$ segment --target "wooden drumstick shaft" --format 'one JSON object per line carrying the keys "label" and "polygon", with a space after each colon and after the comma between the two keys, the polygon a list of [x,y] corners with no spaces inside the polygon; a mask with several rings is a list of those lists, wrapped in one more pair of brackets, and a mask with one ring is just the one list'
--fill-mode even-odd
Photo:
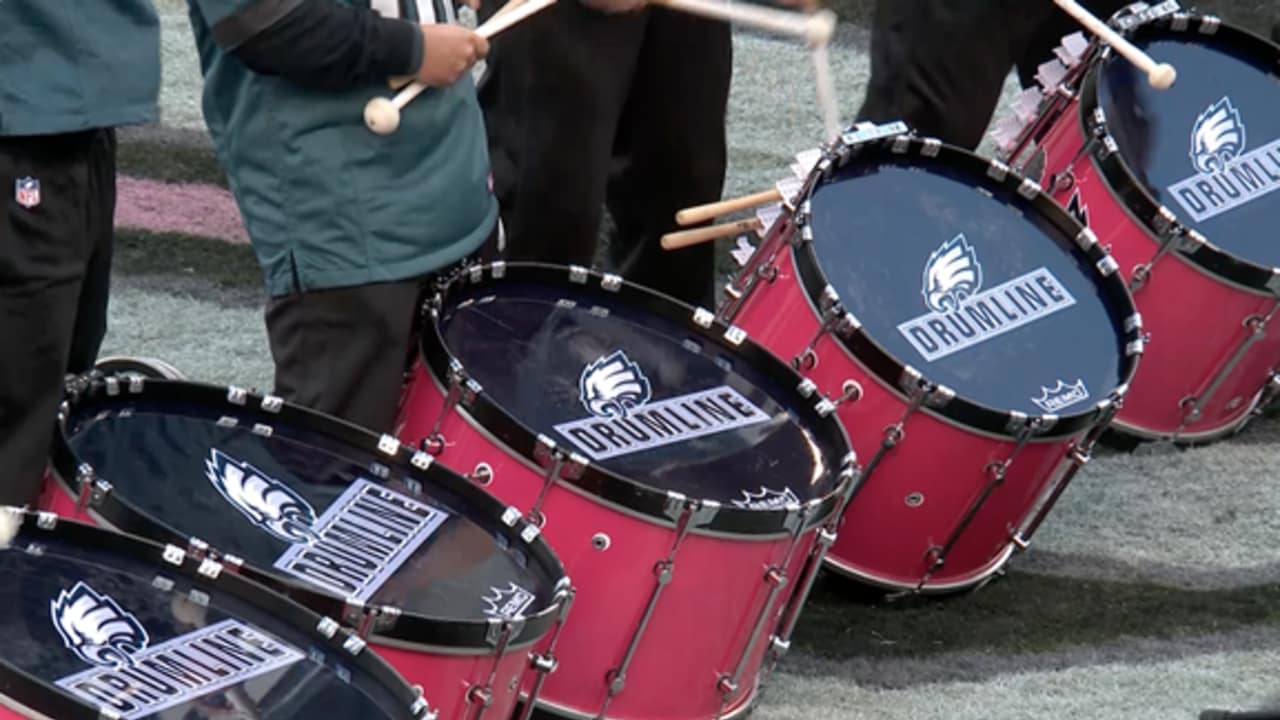
{"label": "wooden drumstick shaft", "polygon": [[762,228],[761,222],[755,218],[749,218],[732,222],[700,228],[675,232],[664,235],[661,240],[661,246],[666,250],[674,250],[744,233],[756,231]]}
{"label": "wooden drumstick shaft", "polygon": [[1083,7],[1075,0],[1054,0],[1055,4],[1087,29],[1100,38],[1147,75],[1152,86],[1163,89],[1171,86],[1176,75],[1172,66],[1157,62]]}
{"label": "wooden drumstick shaft", "polygon": [[[509,0],[483,24],[476,28],[475,33],[487,39],[493,36],[537,12],[550,6],[556,0],[532,0],[539,7],[509,21],[499,19],[511,14],[525,4],[525,0]],[[391,77],[388,82],[390,87],[399,90],[415,80],[413,76]]]}
{"label": "wooden drumstick shaft", "polygon": [[[557,0],[512,0],[476,29],[475,34],[488,39],[554,4]],[[392,89],[404,88],[392,101],[396,108],[401,109],[426,88],[420,83],[414,82],[412,77],[391,78]]]}
{"label": "wooden drumstick shaft", "polygon": [[653,4],[718,20],[750,26],[779,34],[804,38],[814,45],[825,44],[834,28],[834,14],[829,12],[806,14],[747,3],[737,3],[724,0],[648,0]]}
{"label": "wooden drumstick shaft", "polygon": [[783,200],[781,192],[777,189],[771,189],[753,194],[683,209],[676,213],[676,222],[681,225],[692,225],[724,215]]}

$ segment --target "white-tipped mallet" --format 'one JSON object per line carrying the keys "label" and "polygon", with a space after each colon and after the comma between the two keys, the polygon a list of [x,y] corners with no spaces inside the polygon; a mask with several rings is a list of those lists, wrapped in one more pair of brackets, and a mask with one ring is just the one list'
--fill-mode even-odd
{"label": "white-tipped mallet", "polygon": [[[367,127],[376,134],[388,135],[397,131],[400,121],[400,111],[427,87],[422,83],[414,81],[399,91],[394,98],[376,97],[367,102],[364,111],[364,120]],[[475,30],[476,34],[488,39],[527,18],[553,5],[557,0],[527,0],[508,12],[497,14]]]}
{"label": "white-tipped mallet", "polygon": [[1169,89],[1176,80],[1176,71],[1170,64],[1157,62],[1079,4],[1074,0],[1053,0],[1059,7],[1147,75],[1149,84],[1154,88],[1161,90]]}

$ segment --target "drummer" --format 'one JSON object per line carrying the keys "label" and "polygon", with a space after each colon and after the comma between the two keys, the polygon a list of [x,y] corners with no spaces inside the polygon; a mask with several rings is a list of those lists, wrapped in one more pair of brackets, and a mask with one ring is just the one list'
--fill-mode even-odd
{"label": "drummer", "polygon": [[159,21],[150,0],[98,0],[68,13],[65,2],[0,2],[0,168],[0,189],[9,194],[0,228],[0,337],[8,341],[0,372],[0,496],[0,504],[24,505],[34,497],[43,473],[65,372],[81,373],[93,367],[106,330],[116,180],[116,127],[156,121],[160,76]]}
{"label": "drummer", "polygon": [[[476,252],[495,234],[497,207],[490,185],[484,129],[469,70],[489,52],[486,39],[452,22],[450,3],[373,3],[408,8],[405,17],[390,17],[332,0],[268,3],[251,0],[189,0],[193,27],[203,67],[205,117],[221,163],[228,176],[262,270],[268,295],[265,318],[275,369],[275,392],[284,398],[382,433],[392,429],[422,278]],[[388,77],[410,75],[431,88],[404,109],[398,133],[389,137],[374,136],[362,123],[364,105],[372,96],[389,95]]]}
{"label": "drummer", "polygon": [[[921,134],[973,150],[979,145],[999,99],[1007,75],[1015,67],[1022,87],[1033,86],[1038,65],[1053,59],[1053,49],[1061,38],[1078,30],[1076,22],[1050,2],[1034,3],[1016,0],[969,4],[937,0],[877,0],[872,30],[871,75],[866,97],[857,119],[861,121],[884,122],[901,120]],[[1125,0],[1089,0],[1081,4],[1106,18],[1129,3]]]}

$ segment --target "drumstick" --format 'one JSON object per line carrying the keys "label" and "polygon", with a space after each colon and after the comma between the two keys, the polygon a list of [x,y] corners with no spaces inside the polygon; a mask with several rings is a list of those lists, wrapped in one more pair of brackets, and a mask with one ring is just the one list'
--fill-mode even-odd
{"label": "drumstick", "polygon": [[735,198],[683,209],[676,213],[676,222],[681,225],[693,225],[720,216],[774,202],[779,202],[783,200],[781,192],[777,188]]}
{"label": "drumstick", "polygon": [[1149,84],[1156,89],[1164,90],[1172,86],[1176,79],[1176,71],[1172,66],[1166,63],[1157,64],[1151,57],[1135,46],[1088,11],[1074,0],[1053,0],[1057,5],[1086,28],[1098,36],[1147,75]]}
{"label": "drumstick", "polygon": [[836,26],[836,15],[829,10],[809,14],[770,8],[752,4],[741,4],[719,0],[649,0],[650,4],[659,5],[675,10],[719,20],[746,25],[780,34],[804,38],[810,46],[819,46],[827,44]]}
{"label": "drumstick", "polygon": [[815,80],[817,91],[817,100],[823,123],[827,142],[832,142],[839,138],[841,130],[839,120],[839,112],[834,82],[830,64],[827,44],[823,43],[812,48],[811,55],[815,71]]}
{"label": "drumstick", "polygon": [[773,189],[735,198],[726,199],[702,205],[689,207],[678,211],[676,215],[676,222],[681,225],[692,225],[734,212],[773,203],[787,201],[803,188],[804,182],[802,178],[787,178],[777,182]]}
{"label": "drumstick", "polygon": [[[375,133],[382,135],[389,135],[397,130],[400,119],[400,110],[427,88],[423,83],[415,81],[399,91],[394,98],[374,97],[366,104],[364,115],[366,126]],[[522,0],[521,5],[500,17],[496,14],[475,30],[475,34],[488,39],[554,4],[557,0]]]}
{"label": "drumstick", "polygon": [[[489,18],[487,22],[491,22],[495,19],[513,10],[524,2],[524,0],[509,0]],[[397,77],[393,77],[388,80],[389,87],[394,90],[398,90],[414,80],[414,76],[401,76]]]}
{"label": "drumstick", "polygon": [[757,218],[749,218],[707,227],[668,233],[661,238],[661,246],[666,250],[675,250],[719,239],[762,229],[762,224]]}

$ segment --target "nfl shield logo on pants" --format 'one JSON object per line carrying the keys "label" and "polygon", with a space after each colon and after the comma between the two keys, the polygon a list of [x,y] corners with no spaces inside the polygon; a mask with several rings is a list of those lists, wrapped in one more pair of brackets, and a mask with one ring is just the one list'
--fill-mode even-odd
{"label": "nfl shield logo on pants", "polygon": [[38,205],[41,200],[39,180],[31,177],[17,179],[15,185],[15,199],[17,203],[25,208],[30,209]]}

